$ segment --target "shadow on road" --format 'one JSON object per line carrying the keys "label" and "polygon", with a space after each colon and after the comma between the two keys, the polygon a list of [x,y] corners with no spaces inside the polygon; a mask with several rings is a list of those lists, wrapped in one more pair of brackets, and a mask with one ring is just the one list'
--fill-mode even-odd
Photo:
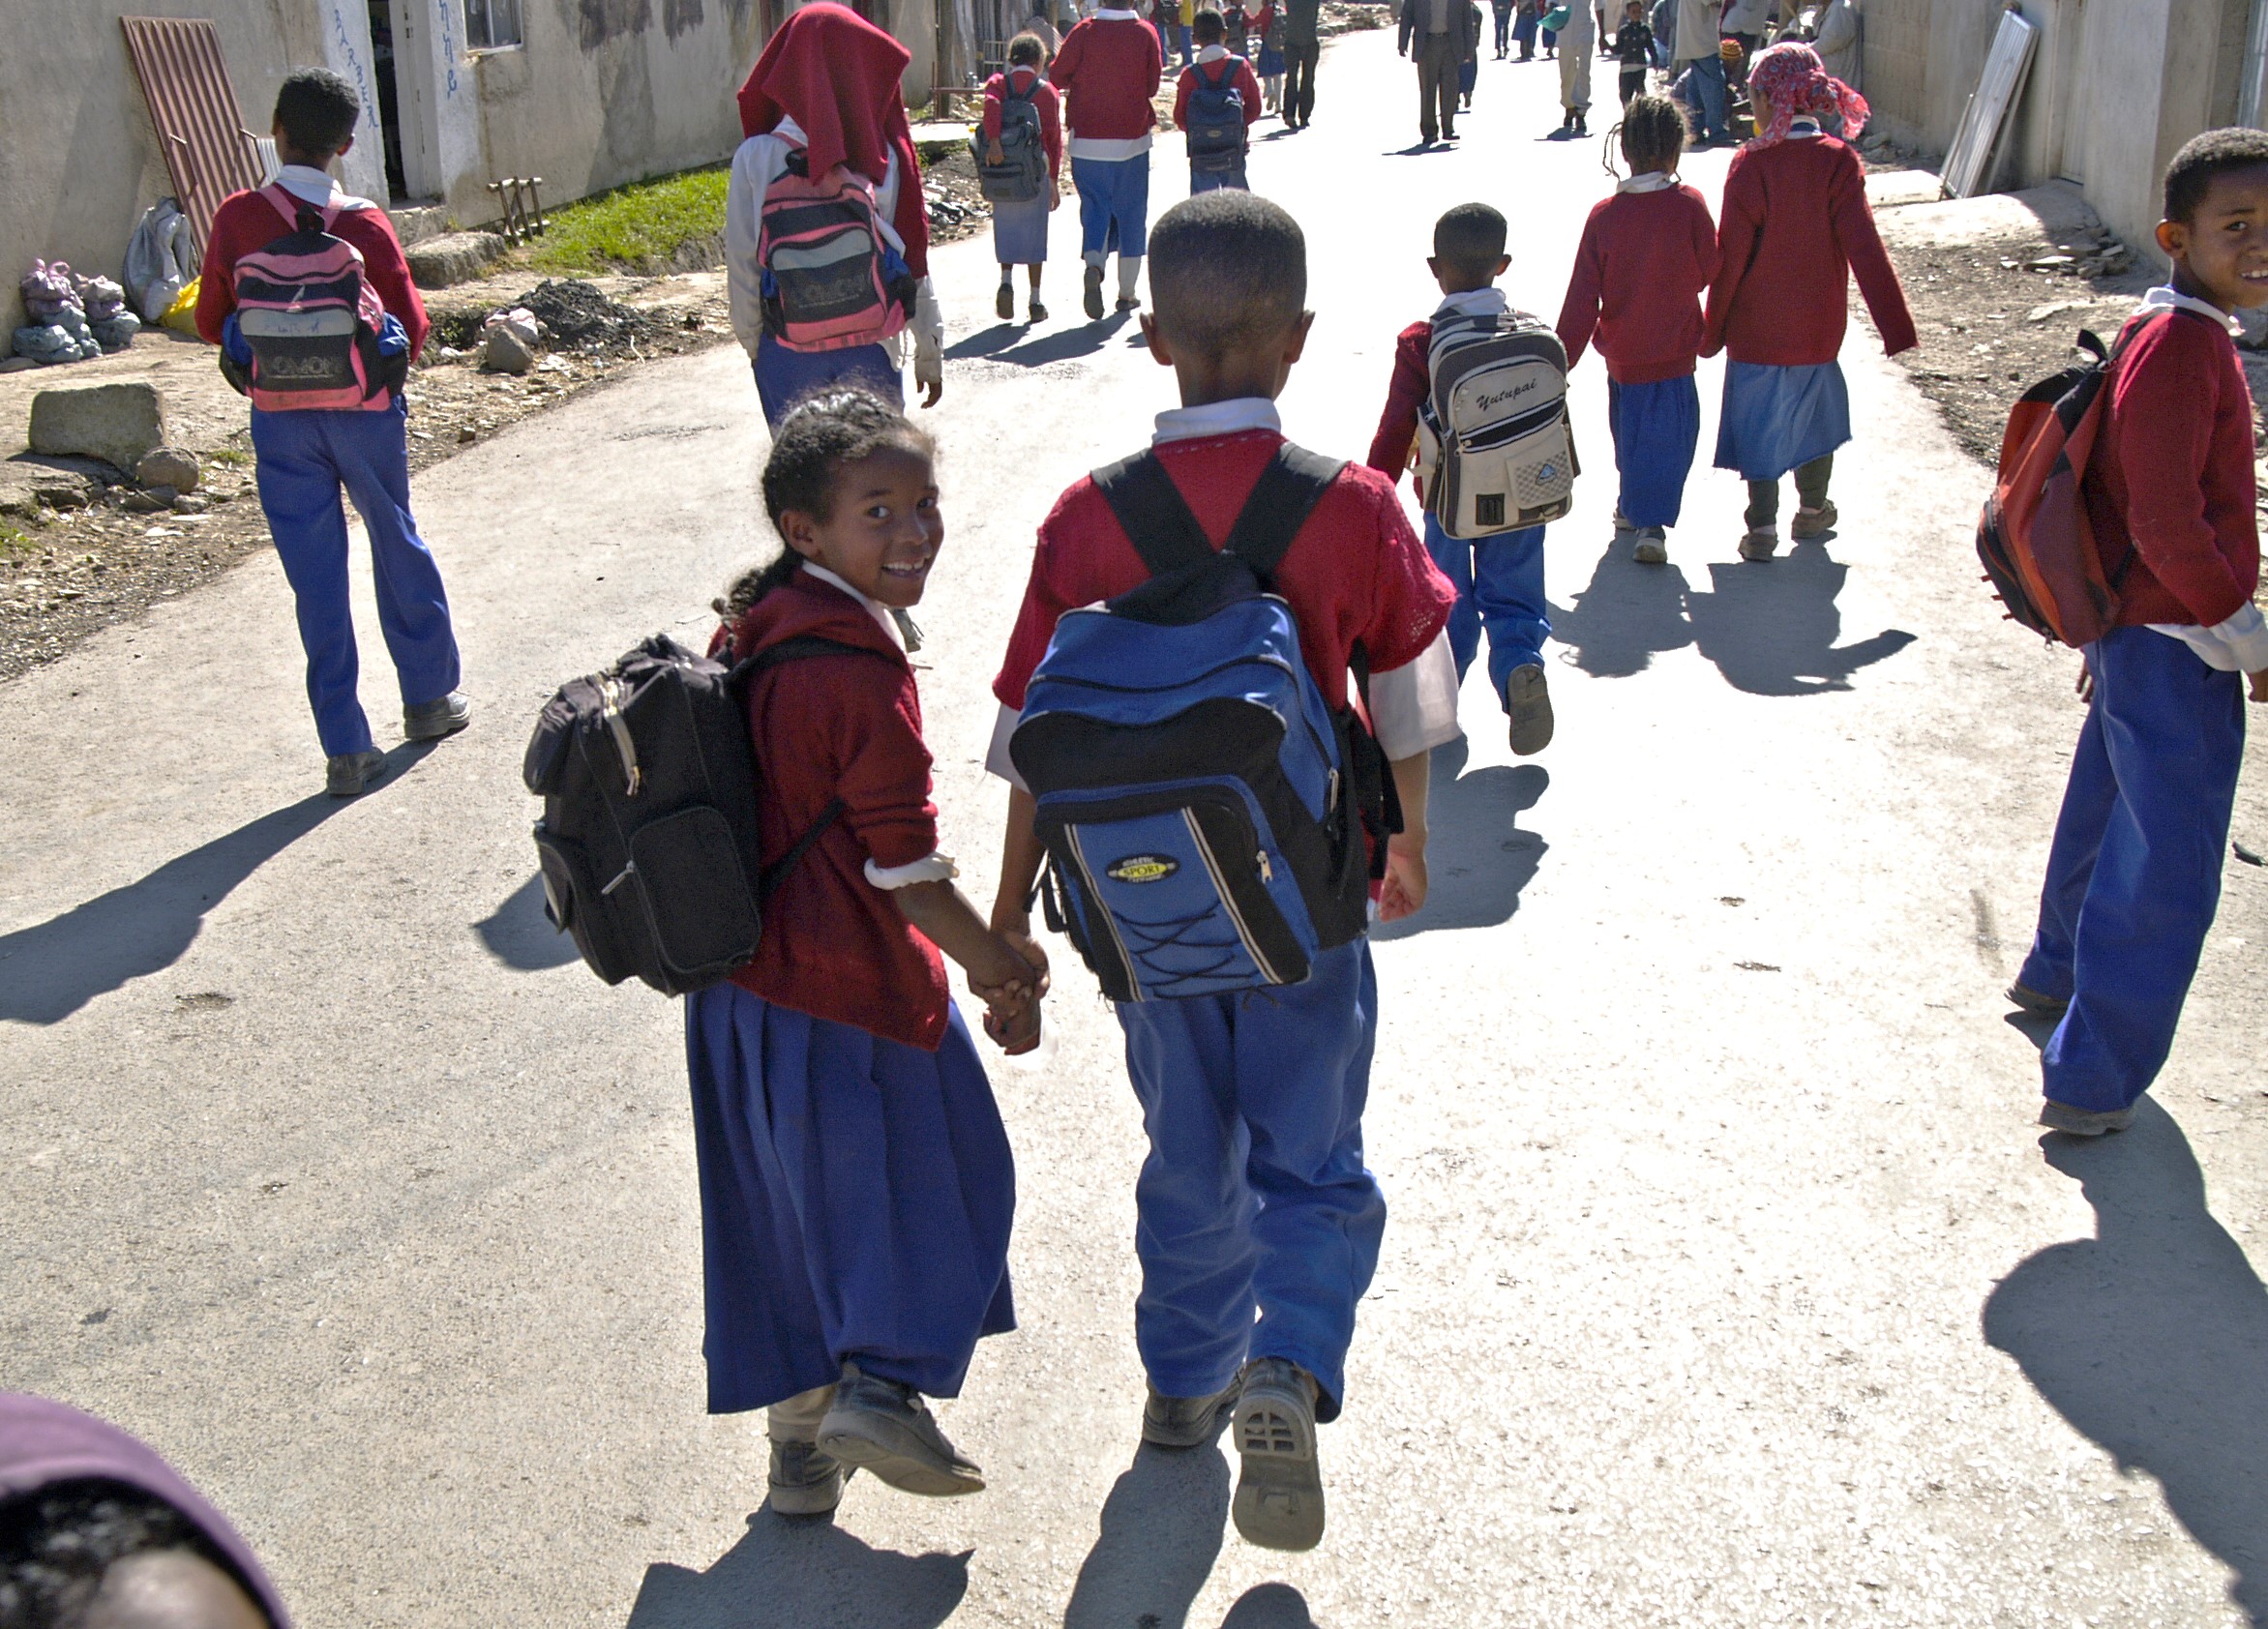
{"label": "shadow on road", "polygon": [[944,350],[945,357],[958,360],[980,359],[1030,368],[1090,356],[1103,349],[1115,336],[1133,322],[1133,312],[1119,311],[1103,318],[1020,341],[1030,330],[1020,324],[1000,323],[973,334]]}
{"label": "shadow on road", "polygon": [[1694,635],[1686,614],[1687,580],[1678,566],[1643,565],[1630,558],[1628,537],[1616,538],[1597,563],[1591,582],[1568,608],[1551,607],[1553,638],[1571,648],[1573,664],[1587,673],[1603,677],[1629,677],[1648,669],[1655,654],[1676,650],[1693,642]]}
{"label": "shadow on road", "polygon": [[1688,592],[1685,601],[1698,648],[1736,689],[1765,696],[1803,696],[1848,689],[1850,676],[1863,667],[1890,657],[1913,641],[1916,636],[1894,628],[1852,645],[1837,647],[1841,621],[1835,603],[1849,569],[1830,556],[1823,543],[1805,540],[1773,562],[1710,565],[1713,592]]}
{"label": "shadow on road", "polygon": [[545,894],[540,874],[531,877],[502,902],[490,916],[472,926],[491,955],[505,965],[521,971],[541,971],[577,962],[580,956],[572,936],[554,928],[545,912]]}
{"label": "shadow on road", "polygon": [[829,1523],[784,1520],[766,1509],[752,1515],[746,1536],[706,1571],[698,1573],[671,1563],[649,1564],[628,1619],[627,1629],[804,1629],[855,1624],[860,1629],[936,1629],[955,1612],[967,1591],[970,1553],[911,1555],[878,1550]]}
{"label": "shadow on road", "polygon": [[1222,1629],[1318,1629],[1306,1600],[1297,1588],[1280,1583],[1270,1583],[1251,1588],[1236,1602],[1223,1621]]}
{"label": "shadow on road", "polygon": [[1183,1629],[1191,1604],[1209,1577],[1222,1545],[1230,1498],[1229,1468],[1217,1444],[1190,1450],[1165,1451],[1144,1444],[1115,1485],[1101,1512],[1098,1539],[1081,1568],[1064,1618],[1064,1629]]}
{"label": "shadow on road", "polygon": [[1468,745],[1462,738],[1434,752],[1428,806],[1428,903],[1418,914],[1398,922],[1374,924],[1371,938],[1382,941],[1400,940],[1428,931],[1490,927],[1507,920],[1517,909],[1520,893],[1534,877],[1549,845],[1537,834],[1517,829],[1517,816],[1537,804],[1549,785],[1549,772],[1535,764],[1489,766],[1465,774]]}
{"label": "shadow on road", "polygon": [[2049,1135],[2041,1143],[2048,1163],[2080,1182],[2097,1218],[2097,1237],[2054,1245],[2022,1261],[1987,1298],[1982,1318],[1986,1341],[2014,1358],[2038,1392],[2075,1428],[2114,1456],[2122,1469],[2142,1469],[2159,1480],[2174,1515],[2196,1540],[2238,1575],[2231,1593],[2253,1624],[2268,1624],[2268,1293],[2240,1248],[2208,1211],[2200,1170],[2179,1127],[2161,1106],[2145,1097],[2131,1131],[2090,1141]]}
{"label": "shadow on road", "polygon": [[[64,1020],[94,998],[174,963],[194,940],[207,911],[266,862],[348,804],[319,792],[255,819],[163,865],[137,881],[110,891],[45,923],[0,936],[0,1020],[49,1025]],[[404,744],[387,754],[388,774],[368,796],[381,796],[409,765],[432,750],[429,744]]]}

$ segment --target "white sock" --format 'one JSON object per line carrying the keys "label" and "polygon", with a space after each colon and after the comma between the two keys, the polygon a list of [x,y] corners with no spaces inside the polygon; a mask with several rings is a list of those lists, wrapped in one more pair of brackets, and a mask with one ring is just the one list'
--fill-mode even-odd
{"label": "white sock", "polygon": [[1086,252],[1083,257],[1087,266],[1091,269],[1097,271],[1101,270],[1107,258],[1107,252],[1102,251]]}
{"label": "white sock", "polygon": [[830,1384],[804,1392],[770,1407],[767,1411],[767,1436],[773,1442],[813,1442],[817,1440],[820,1425],[832,1400],[835,1388]]}
{"label": "white sock", "polygon": [[1129,256],[1121,254],[1119,260],[1119,281],[1120,299],[1136,298],[1143,256]]}

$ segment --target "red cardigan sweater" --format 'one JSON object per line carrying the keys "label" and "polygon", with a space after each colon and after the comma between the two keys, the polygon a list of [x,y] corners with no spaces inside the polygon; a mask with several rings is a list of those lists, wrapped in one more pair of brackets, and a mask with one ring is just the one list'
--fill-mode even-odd
{"label": "red cardigan sweater", "polygon": [[2139,313],[2127,324],[2132,337],[2109,381],[2105,418],[2082,481],[2082,493],[2105,566],[2115,573],[2129,544],[2134,554],[2119,586],[2121,626],[2154,623],[2215,625],[2236,613],[2253,595],[2259,576],[2252,402],[2244,370],[2225,327],[2193,312]]}
{"label": "red cardigan sweater", "polygon": [[766,1000],[901,1043],[935,1051],[946,1030],[949,997],[942,959],[863,872],[868,859],[884,868],[909,864],[936,851],[937,826],[917,688],[905,655],[859,604],[832,585],[801,574],[759,603],[730,632],[735,660],[791,637],[810,634],[860,647],[861,654],[822,655],[771,668],[750,684],[747,699],[752,739],[764,781],[758,814],[761,851],[768,863],[786,852],[835,797],[847,811],[815,844],[767,903],[759,954],[732,981]]}
{"label": "red cardigan sweater", "polygon": [[1735,154],[1726,178],[1719,233],[1720,265],[1708,298],[1703,356],[1724,350],[1732,361],[1771,366],[1815,366],[1836,360],[1846,327],[1846,275],[1855,277],[1888,354],[1895,355],[1918,343],[1898,279],[1880,241],[1865,193],[1863,168],[1855,152],[1840,140],[1819,135],[1795,137]]}
{"label": "red cardigan sweater", "polygon": [[1096,17],[1083,19],[1070,30],[1049,70],[1050,80],[1068,97],[1067,119],[1073,138],[1130,139],[1149,134],[1155,123],[1152,99],[1162,79],[1158,34],[1141,20]]}
{"label": "red cardigan sweater", "polygon": [[1621,384],[1642,384],[1682,377],[1694,371],[1704,331],[1700,296],[1716,277],[1719,261],[1716,228],[1700,193],[1682,185],[1648,193],[1616,193],[1598,203],[1589,216],[1578,247],[1573,273],[1556,327],[1572,368],[1595,338],[1612,378]]}
{"label": "red cardigan sweater", "polygon": [[1032,99],[1039,122],[1041,136],[1051,177],[1059,180],[1063,150],[1059,112],[1060,99],[1054,86],[1046,81],[1035,68],[1019,67],[990,77],[984,89],[984,109],[981,125],[982,133],[989,139],[998,137],[1001,131],[1001,107],[1011,76],[1021,76],[1018,91],[1032,87]]}
{"label": "red cardigan sweater", "polygon": [[[292,230],[273,204],[255,192],[245,191],[226,197],[216,212],[201,270],[195,314],[198,333],[209,343],[220,344],[224,322],[235,308],[232,273],[238,258],[259,250]],[[363,254],[366,279],[384,306],[405,328],[412,359],[420,353],[430,326],[422,299],[410,277],[403,251],[385,211],[368,204],[340,211],[333,228],[335,235],[354,246]]]}

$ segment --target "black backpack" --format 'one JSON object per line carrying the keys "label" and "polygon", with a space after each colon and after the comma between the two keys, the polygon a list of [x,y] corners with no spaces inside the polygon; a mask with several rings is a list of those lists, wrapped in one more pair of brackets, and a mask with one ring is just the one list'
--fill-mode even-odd
{"label": "black backpack", "polygon": [[1023,93],[1012,89],[1012,75],[1002,94],[1000,142],[1004,161],[996,166],[987,160],[989,143],[980,127],[971,131],[970,140],[982,196],[989,202],[1029,202],[1040,196],[1046,187],[1047,173],[1042,130],[1035,101],[1038,79]]}
{"label": "black backpack", "polygon": [[587,964],[611,986],[636,975],[666,994],[681,994],[715,984],[753,959],[761,937],[762,906],[845,807],[835,799],[779,860],[765,867],[759,850],[757,805],[761,785],[745,710],[745,685],[765,668],[815,656],[847,652],[880,657],[880,653],[811,635],[785,640],[729,668],[655,635],[601,672],[570,681],[544,706],[527,750],[522,781],[546,805],[534,832],[550,920],[572,936]]}

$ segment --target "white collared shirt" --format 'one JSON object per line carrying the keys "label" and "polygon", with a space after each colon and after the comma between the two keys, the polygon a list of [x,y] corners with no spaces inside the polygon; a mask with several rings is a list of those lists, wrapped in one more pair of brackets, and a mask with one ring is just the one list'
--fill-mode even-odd
{"label": "white collared shirt", "polygon": [[1230,54],[1225,44],[1216,44],[1204,46],[1197,51],[1194,58],[1195,64],[1208,65],[1227,58]]}
{"label": "white collared shirt", "polygon": [[1503,290],[1493,285],[1482,288],[1447,295],[1432,314],[1435,320],[1447,317],[1502,314],[1508,310],[1508,301]]}
{"label": "white collared shirt", "polygon": [[[1075,160],[1083,159],[1090,162],[1119,163],[1146,155],[1151,148],[1152,134],[1147,129],[1142,134],[1130,137],[1105,137],[1070,135],[1066,142],[1066,155]],[[1090,13],[1090,21],[1130,21],[1149,26],[1143,16],[1133,9],[1105,7]]]}
{"label": "white collared shirt", "polygon": [[[2193,624],[2148,624],[2150,630],[2183,640],[2206,664],[2217,670],[2253,672],[2268,668],[2268,622],[2256,604],[2249,602],[2222,623],[2209,627]],[[2232,334],[2242,333],[2242,325],[2222,309],[2167,285],[2151,287],[2138,303],[2137,311],[2188,311],[2216,322]]]}
{"label": "white collared shirt", "polygon": [[802,568],[806,574],[837,588],[856,601],[902,652],[907,648],[901,629],[887,608],[828,569],[807,560]]}
{"label": "white collared shirt", "polygon": [[292,196],[319,208],[367,209],[375,207],[370,200],[344,193],[327,171],[300,164],[284,164],[280,166],[275,183]]}
{"label": "white collared shirt", "polygon": [[[1424,753],[1457,738],[1457,675],[1446,627],[1418,658],[1402,666],[1373,674],[1370,684],[1370,706],[1373,731],[1388,758],[1396,760]],[[1281,434],[1280,414],[1271,399],[1242,398],[1167,410],[1156,415],[1152,448],[1178,441],[1261,430]],[[1009,755],[1008,745],[1021,714],[1002,704],[986,756],[987,770],[1022,790],[1025,785]],[[1502,307],[1502,293],[1493,289],[1475,292],[1494,295]]]}
{"label": "white collared shirt", "polygon": [[1679,185],[1679,177],[1675,171],[1648,171],[1628,177],[1618,182],[1617,193],[1625,194],[1644,194],[1671,189]]}

